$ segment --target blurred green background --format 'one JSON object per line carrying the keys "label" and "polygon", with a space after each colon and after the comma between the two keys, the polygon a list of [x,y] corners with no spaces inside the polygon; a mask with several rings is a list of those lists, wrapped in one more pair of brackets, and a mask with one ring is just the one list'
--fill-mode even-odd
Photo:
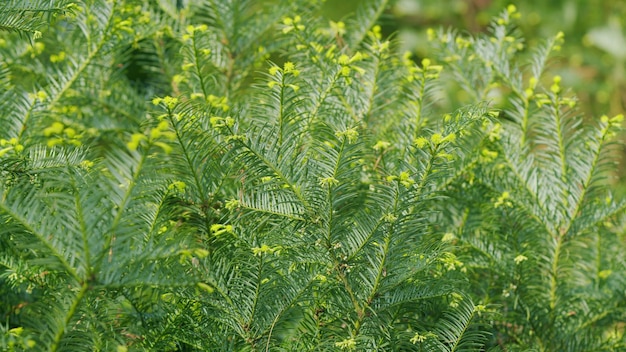
{"label": "blurred green background", "polygon": [[[382,18],[384,34],[395,36],[401,44],[401,50],[411,50],[418,59],[429,56],[429,45],[426,34],[427,28],[450,27],[470,33],[486,32],[490,20],[511,4],[515,4],[522,16],[517,22],[527,42],[526,48],[532,48],[536,43],[561,31],[565,33],[565,43],[558,55],[554,56],[550,67],[552,75],[557,74],[562,76],[564,84],[579,97],[581,113],[590,118],[597,118],[605,114],[612,116],[626,111],[626,0],[527,0],[523,1],[487,0],[396,0]],[[325,15],[334,20],[339,20],[360,6],[361,0],[327,0],[324,6]],[[620,193],[626,195],[626,147],[621,145],[621,161],[617,168],[618,178],[613,181],[620,184]],[[626,132],[620,139],[626,141]]]}

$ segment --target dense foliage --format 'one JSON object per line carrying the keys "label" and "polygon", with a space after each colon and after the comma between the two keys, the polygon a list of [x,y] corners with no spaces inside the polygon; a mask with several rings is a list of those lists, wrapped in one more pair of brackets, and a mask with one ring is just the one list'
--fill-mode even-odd
{"label": "dense foliage", "polygon": [[[529,49],[515,25],[519,12],[511,5],[494,18],[488,33],[469,37],[452,30],[430,30],[432,56],[416,62],[382,34],[376,21],[390,4],[384,0],[363,1],[357,12],[339,23],[323,18],[316,1],[253,1],[30,0],[5,2],[0,8],[0,216],[0,346],[6,350],[78,351],[308,351],[317,350],[442,351],[620,351],[625,349],[626,263],[623,251],[626,202],[615,198],[606,182],[614,167],[613,138],[624,116],[583,119],[577,112],[577,99],[563,87],[560,76],[544,71],[551,55],[564,43],[561,32]],[[465,92],[473,103],[447,112],[448,86]]]}
{"label": "dense foliage", "polygon": [[[622,113],[626,108],[626,2],[610,0],[527,0],[514,2],[523,16],[517,19],[515,25],[523,31],[526,45],[533,48],[544,38],[562,31],[566,39],[560,51],[554,55],[550,63],[551,74],[562,76],[563,84],[575,91],[577,99],[577,110],[588,116],[614,115]],[[400,49],[413,51],[417,60],[430,56],[431,47],[427,39],[428,28],[448,27],[452,26],[461,31],[486,32],[492,18],[511,2],[507,0],[448,0],[443,6],[441,2],[427,0],[396,0],[379,21],[385,34],[392,34],[398,38]],[[326,1],[322,11],[335,20],[357,7],[360,0]],[[449,111],[456,106],[471,103],[472,98],[462,90],[456,90],[454,94],[450,94]],[[619,178],[612,180],[618,194],[626,195],[626,169],[622,163],[617,167]],[[617,137],[623,142],[626,138],[623,130]],[[619,158],[626,156],[626,148],[621,148]]]}

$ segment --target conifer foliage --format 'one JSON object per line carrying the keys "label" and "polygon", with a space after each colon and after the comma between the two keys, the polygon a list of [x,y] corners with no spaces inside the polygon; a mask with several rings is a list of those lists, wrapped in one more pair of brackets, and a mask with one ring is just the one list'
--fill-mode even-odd
{"label": "conifer foliage", "polygon": [[[607,183],[614,160],[614,138],[623,116],[584,119],[577,114],[575,97],[562,86],[560,77],[545,71],[550,56],[564,41],[560,34],[529,50],[515,28],[516,8],[510,5],[492,24],[488,33],[469,37],[450,30],[430,31],[434,56],[418,60],[396,51],[396,42],[383,37],[377,22],[390,3],[383,0],[363,1],[358,11],[339,23],[319,16],[321,2],[235,0],[173,1],[106,0],[8,1],[0,6],[0,345],[3,350],[88,351],[619,351],[626,348],[623,322],[626,318],[626,263],[623,251],[625,202],[614,197]],[[449,86],[467,93],[469,105],[449,108],[446,96]]]}

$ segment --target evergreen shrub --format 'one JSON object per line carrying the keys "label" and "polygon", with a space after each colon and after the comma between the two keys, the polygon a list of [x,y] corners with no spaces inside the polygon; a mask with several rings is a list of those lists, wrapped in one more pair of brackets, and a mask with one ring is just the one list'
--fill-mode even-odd
{"label": "evergreen shrub", "polygon": [[[364,0],[358,12],[338,23],[319,16],[320,1],[184,0],[9,0],[0,5],[0,305],[0,344],[3,350],[88,351],[625,351],[626,264],[624,254],[624,201],[613,197],[608,181],[615,163],[613,138],[624,117],[584,118],[577,113],[575,96],[546,67],[564,39],[560,33],[528,49],[514,22],[520,13],[511,5],[493,20],[488,33],[469,35],[449,30],[431,30],[432,56],[419,59],[397,52],[397,42],[383,36],[377,22],[390,1]],[[475,102],[451,112],[443,109],[449,90],[464,90]]]}

